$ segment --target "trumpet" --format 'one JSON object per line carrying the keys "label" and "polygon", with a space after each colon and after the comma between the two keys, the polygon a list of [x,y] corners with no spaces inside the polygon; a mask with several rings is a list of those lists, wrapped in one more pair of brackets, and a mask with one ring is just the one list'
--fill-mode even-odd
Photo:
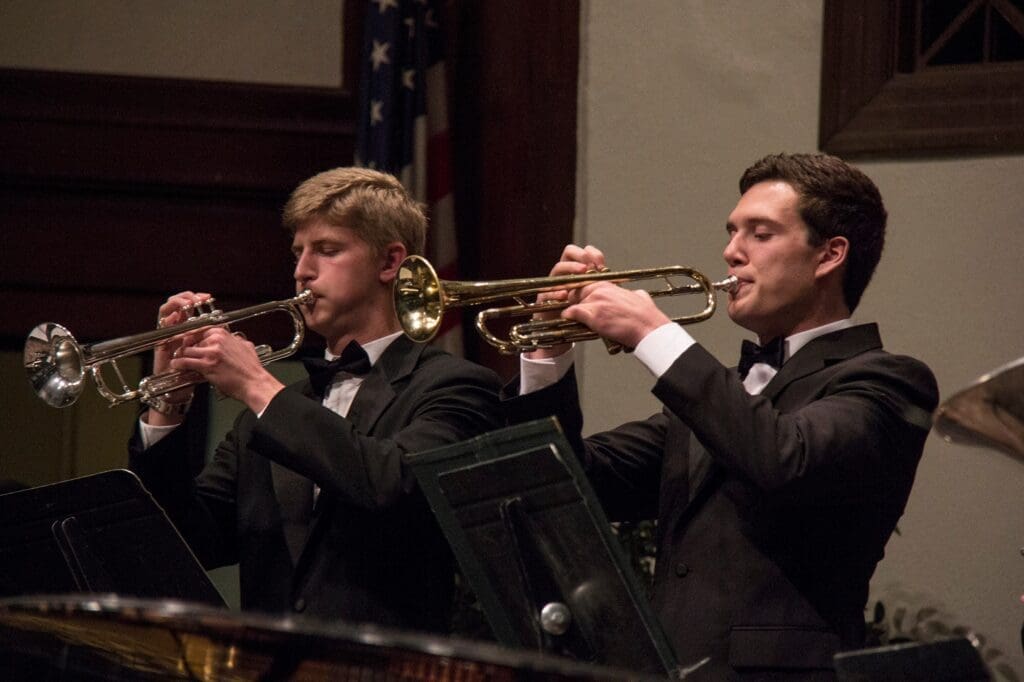
{"label": "trumpet", "polygon": [[[695,314],[673,318],[673,322],[683,325],[704,321],[714,315],[717,291],[733,291],[738,281],[733,275],[715,283],[694,268],[679,266],[632,270],[591,272],[583,274],[477,282],[441,280],[430,262],[419,256],[409,256],[401,263],[393,291],[396,312],[403,331],[412,340],[423,343],[430,341],[437,333],[444,313],[453,308],[512,299],[516,304],[483,310],[477,315],[475,326],[479,334],[490,344],[505,354],[521,353],[571,342],[598,339],[598,335],[582,324],[566,319],[536,320],[512,324],[507,338],[498,337],[488,326],[488,322],[497,318],[531,316],[535,313],[565,309],[569,304],[560,301],[524,302],[521,297],[545,292],[576,289],[594,282],[609,281],[620,283],[656,279],[662,279],[666,287],[648,292],[653,298],[689,294],[704,294],[705,309]],[[689,284],[676,284],[671,280],[682,276],[694,282]],[[622,348],[610,343],[609,350],[614,353]]]}
{"label": "trumpet", "polygon": [[[179,335],[216,326],[223,326],[275,312],[285,312],[292,317],[294,330],[293,339],[287,346],[277,349],[265,344],[255,346],[257,354],[264,365],[294,354],[300,348],[305,332],[305,324],[299,307],[313,301],[313,292],[306,290],[291,299],[272,301],[226,313],[215,308],[213,299],[202,302],[189,310],[191,317],[181,323],[134,335],[91,344],[80,344],[64,326],[50,322],[39,324],[29,333],[24,349],[23,362],[32,388],[40,398],[53,407],[67,407],[75,402],[83,391],[87,374],[92,374],[98,393],[113,406],[135,400],[146,401],[174,390],[206,382],[201,373],[190,371],[171,371],[145,377],[132,389],[124,378],[117,361],[156,347]],[[101,371],[109,366],[122,385],[119,391],[107,385]]]}

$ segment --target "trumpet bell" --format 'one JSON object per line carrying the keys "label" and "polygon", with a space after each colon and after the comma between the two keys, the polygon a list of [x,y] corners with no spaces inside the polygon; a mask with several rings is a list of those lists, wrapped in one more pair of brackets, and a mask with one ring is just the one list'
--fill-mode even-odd
{"label": "trumpet bell", "polygon": [[56,323],[48,322],[37,325],[29,334],[24,349],[23,360],[30,384],[37,396],[53,407],[66,407],[74,403],[83,391],[86,367],[81,347],[66,328]]}
{"label": "trumpet bell", "polygon": [[439,330],[445,309],[444,293],[441,281],[432,265],[426,259],[414,255],[406,258],[400,266],[393,290],[395,310],[404,332],[413,340],[422,344],[434,338]]}

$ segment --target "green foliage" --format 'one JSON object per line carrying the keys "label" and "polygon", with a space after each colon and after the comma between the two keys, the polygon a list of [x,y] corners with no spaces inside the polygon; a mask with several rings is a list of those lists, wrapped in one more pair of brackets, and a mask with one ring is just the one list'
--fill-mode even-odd
{"label": "green foliage", "polygon": [[948,638],[963,637],[971,641],[992,673],[1005,682],[1020,682],[1020,677],[1004,659],[1005,655],[1003,651],[988,644],[984,636],[961,624],[951,624],[952,619],[935,606],[926,606],[915,608],[905,605],[895,606],[890,612],[880,599],[874,604],[871,617],[867,622],[867,633],[866,646],[870,647],[913,642],[925,643]]}
{"label": "green foliage", "polygon": [[636,522],[620,522],[611,524],[612,531],[617,537],[630,560],[631,565],[649,595],[653,587],[654,572],[657,548],[655,538],[656,525],[654,521],[647,520]]}

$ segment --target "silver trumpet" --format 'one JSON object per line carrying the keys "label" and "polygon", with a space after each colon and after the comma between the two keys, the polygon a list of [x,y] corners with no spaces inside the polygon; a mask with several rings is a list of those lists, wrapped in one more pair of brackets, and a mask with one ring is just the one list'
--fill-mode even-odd
{"label": "silver trumpet", "polygon": [[[179,335],[218,326],[222,326],[276,312],[288,313],[293,320],[294,334],[290,344],[277,350],[266,344],[256,346],[257,354],[264,365],[294,354],[300,348],[306,328],[300,308],[313,300],[313,293],[307,290],[290,299],[272,301],[226,313],[215,308],[213,298],[190,309],[192,316],[183,322],[130,336],[89,344],[80,344],[64,326],[50,322],[39,324],[29,334],[24,347],[23,362],[32,388],[40,398],[52,407],[68,407],[76,401],[84,389],[86,373],[92,373],[98,393],[113,406],[136,400],[145,402],[154,397],[182,388],[206,382],[200,373],[189,371],[172,371],[145,377],[133,389],[126,382],[117,364],[118,360],[152,349]],[[111,368],[121,385],[120,391],[108,386],[101,372],[107,366]]]}

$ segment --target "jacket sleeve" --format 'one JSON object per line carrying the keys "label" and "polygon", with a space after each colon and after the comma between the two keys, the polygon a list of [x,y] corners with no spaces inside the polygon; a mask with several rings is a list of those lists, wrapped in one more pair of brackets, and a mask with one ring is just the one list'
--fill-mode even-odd
{"label": "jacket sleeve", "polygon": [[254,427],[249,449],[311,479],[325,491],[337,496],[346,503],[367,509],[384,509],[415,488],[414,478],[401,462],[405,453],[422,451],[462,441],[504,425],[498,397],[499,382],[495,374],[481,367],[447,357],[415,370],[373,428],[372,435],[362,432],[352,420],[336,414],[292,388],[278,392]]}
{"label": "jacket sleeve", "polygon": [[699,345],[684,353],[654,387],[654,394],[691,429],[718,464],[767,492],[784,492],[797,498],[830,504],[877,494],[887,478],[912,479],[929,427],[929,417],[938,400],[937,386],[929,368],[914,359],[878,351],[866,353],[836,365],[814,394],[794,411],[779,411],[767,397],[748,395],[734,372],[724,367]]}
{"label": "jacket sleeve", "polygon": [[129,443],[129,467],[140,479],[184,537],[206,569],[236,563],[235,475],[237,467],[237,434],[246,431],[253,414],[245,411],[236,421],[235,427],[218,449],[219,456],[209,463],[198,477],[188,464],[198,456],[200,462],[206,453],[192,453],[196,446],[188,436],[188,429],[183,424],[148,449],[144,449],[137,428]]}

